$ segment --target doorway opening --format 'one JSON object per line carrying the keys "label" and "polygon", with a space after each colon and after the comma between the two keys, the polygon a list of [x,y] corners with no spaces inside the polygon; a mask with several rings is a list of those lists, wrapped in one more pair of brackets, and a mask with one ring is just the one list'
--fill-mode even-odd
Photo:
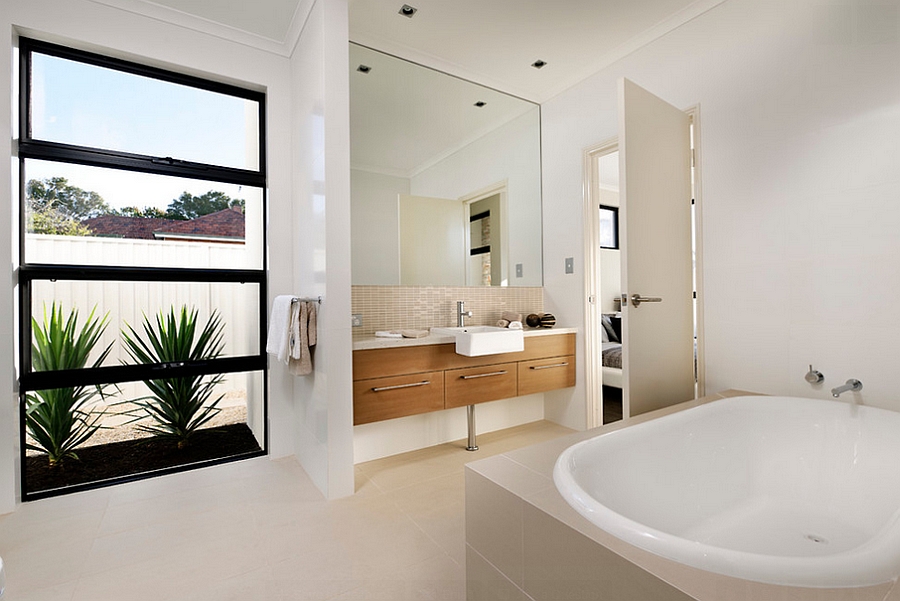
{"label": "doorway opening", "polygon": [[[615,138],[584,150],[585,289],[588,301],[585,305],[585,368],[587,427],[591,428],[629,417],[624,391],[628,380],[623,376],[628,367],[623,364],[623,311],[622,269],[619,235],[625,224],[620,222],[619,173],[619,141]],[[691,162],[691,238],[693,303],[694,397],[705,395],[704,383],[702,304],[701,237],[699,141],[699,107],[693,107],[685,111],[690,118]]]}

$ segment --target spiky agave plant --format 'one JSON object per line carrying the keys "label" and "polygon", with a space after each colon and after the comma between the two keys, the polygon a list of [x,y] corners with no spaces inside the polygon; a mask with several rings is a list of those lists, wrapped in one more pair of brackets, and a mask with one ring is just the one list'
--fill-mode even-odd
{"label": "spiky agave plant", "polygon": [[[221,354],[224,344],[222,340],[224,326],[215,310],[198,333],[198,311],[183,305],[178,312],[173,305],[166,315],[162,310],[155,316],[155,324],[144,314],[142,334],[126,323],[122,333],[126,350],[133,360],[146,364],[198,361],[214,359]],[[190,376],[148,380],[144,382],[152,394],[133,401],[153,421],[152,425],[139,425],[142,430],[158,435],[175,438],[178,448],[184,448],[193,433],[217,414],[222,395],[210,402],[215,387],[225,379],[222,375],[210,376]]]}
{"label": "spiky agave plant", "polygon": [[[74,449],[88,440],[99,428],[103,412],[94,410],[92,400],[104,394],[103,386],[80,386],[76,387],[39,390],[26,395],[26,429],[33,442],[26,442],[27,448],[47,453],[51,467],[61,464],[67,458],[78,458]],[[96,306],[92,310],[82,328],[78,328],[78,313],[75,308],[65,317],[61,305],[53,302],[49,316],[44,305],[43,324],[33,318],[32,366],[35,371],[67,370],[84,368],[92,351],[107,327],[108,313],[101,318],[95,316]],[[97,367],[105,360],[112,347],[111,343],[100,354],[90,367]]]}

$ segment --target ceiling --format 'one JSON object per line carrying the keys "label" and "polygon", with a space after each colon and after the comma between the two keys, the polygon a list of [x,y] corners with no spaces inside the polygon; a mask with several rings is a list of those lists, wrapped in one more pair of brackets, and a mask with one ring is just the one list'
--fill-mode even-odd
{"label": "ceiling", "polygon": [[[470,0],[348,0],[350,40],[537,102],[543,102],[631,52],[706,11],[725,0]],[[232,39],[289,56],[314,0],[93,0]],[[419,9],[412,19],[398,14],[404,2]],[[540,59],[547,65],[538,70],[530,65]]]}
{"label": "ceiling", "polygon": [[[529,113],[537,137],[539,126],[537,105],[491,89],[360,46],[353,43],[350,47],[350,98],[351,166],[355,169],[395,176],[409,178],[510,121]],[[357,69],[362,64],[370,70],[364,74]]]}

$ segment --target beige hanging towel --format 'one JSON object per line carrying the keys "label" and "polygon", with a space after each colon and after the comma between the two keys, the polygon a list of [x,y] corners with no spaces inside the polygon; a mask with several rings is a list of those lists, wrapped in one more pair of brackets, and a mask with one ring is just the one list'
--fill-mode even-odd
{"label": "beige hanging towel", "polygon": [[317,339],[317,303],[313,301],[299,301],[292,304],[291,315],[291,351],[288,366],[291,374],[299,376],[307,375],[313,372],[311,347],[315,346]]}

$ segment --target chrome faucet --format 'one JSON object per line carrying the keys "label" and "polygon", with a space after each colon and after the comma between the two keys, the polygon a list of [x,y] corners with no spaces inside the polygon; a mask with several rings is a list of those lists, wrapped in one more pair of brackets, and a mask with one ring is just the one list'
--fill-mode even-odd
{"label": "chrome faucet", "polygon": [[835,388],[831,390],[833,397],[838,398],[842,393],[850,391],[855,392],[860,391],[863,386],[859,380],[855,379],[848,379],[845,384]]}
{"label": "chrome faucet", "polygon": [[474,312],[465,310],[465,301],[457,301],[457,327],[464,327],[465,323],[464,321],[466,317],[472,318]]}

